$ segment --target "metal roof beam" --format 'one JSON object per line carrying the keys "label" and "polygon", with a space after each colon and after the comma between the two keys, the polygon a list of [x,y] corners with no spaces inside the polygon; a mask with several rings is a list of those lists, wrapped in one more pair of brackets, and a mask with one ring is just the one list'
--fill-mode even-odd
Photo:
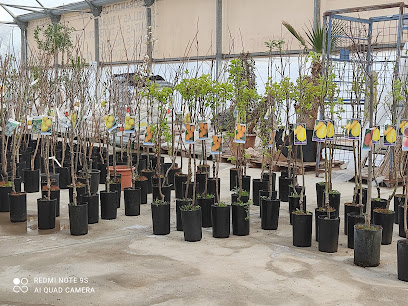
{"label": "metal roof beam", "polygon": [[19,19],[19,17],[15,16],[4,4],[0,4],[0,5],[13,19],[16,25],[17,24],[20,28],[21,29],[26,29],[28,25],[28,22],[24,22]]}
{"label": "metal roof beam", "polygon": [[92,13],[94,17],[96,17],[100,16],[101,12],[102,12],[102,7],[100,6],[96,6],[89,0],[85,0],[91,10]]}
{"label": "metal roof beam", "polygon": [[43,10],[50,18],[52,23],[55,24],[59,23],[61,19],[61,15],[57,15],[55,14],[49,9],[43,6],[43,4],[38,0],[35,1],[40,5]]}

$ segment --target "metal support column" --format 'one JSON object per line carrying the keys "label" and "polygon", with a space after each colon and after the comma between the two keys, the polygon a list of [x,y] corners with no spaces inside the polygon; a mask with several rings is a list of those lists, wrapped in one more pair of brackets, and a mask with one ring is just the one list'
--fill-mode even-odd
{"label": "metal support column", "polygon": [[85,0],[90,8],[92,13],[94,17],[94,48],[95,70],[95,98],[97,102],[99,99],[99,91],[100,85],[99,87],[100,81],[99,82],[100,75],[100,53],[99,46],[100,48],[99,39],[99,18],[102,11],[102,7],[98,6],[96,6],[88,0]]}
{"label": "metal support column", "polygon": [[216,67],[216,79],[218,82],[220,75],[221,64],[222,58],[222,0],[215,0],[217,1],[216,6]]}
{"label": "metal support column", "polygon": [[313,26],[315,30],[317,29],[319,24],[320,24],[320,14],[321,0],[314,0],[314,13],[313,22]]}
{"label": "metal support column", "polygon": [[[370,22],[368,29],[368,40],[367,63],[367,75],[369,82],[369,103],[368,107],[369,117],[369,128],[373,127],[373,118],[374,82],[374,73],[372,70],[372,36],[373,26]],[[367,195],[366,214],[365,218],[366,222],[366,225],[369,225],[371,221],[371,200],[372,196],[373,166],[373,146],[368,153],[368,162]],[[364,135],[365,130],[362,134]]]}
{"label": "metal support column", "polygon": [[144,0],[144,5],[146,8],[146,21],[147,41],[147,48],[146,53],[148,57],[148,68],[150,74],[152,72],[153,56],[152,31],[152,23],[151,6],[154,4],[155,0]]}

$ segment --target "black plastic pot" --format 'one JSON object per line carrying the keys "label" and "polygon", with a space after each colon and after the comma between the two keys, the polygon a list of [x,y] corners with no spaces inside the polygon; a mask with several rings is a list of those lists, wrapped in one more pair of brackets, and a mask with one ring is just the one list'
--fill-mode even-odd
{"label": "black plastic pot", "polygon": [[[169,204],[171,201],[171,186],[167,185],[168,186],[161,186],[161,191],[164,196],[164,201],[168,202]],[[157,199],[161,200],[160,194],[159,191],[159,185],[153,185],[153,201],[157,200]]]}
{"label": "black plastic pot", "polygon": [[121,184],[120,182],[118,183],[110,183],[110,187],[109,185],[110,191],[116,191],[117,200],[116,202],[117,204],[117,208],[120,208],[121,200],[121,192],[122,192],[121,188]]}
{"label": "black plastic pot", "polygon": [[29,193],[33,193],[41,191],[40,190],[40,171],[38,170],[24,169],[24,188],[25,192]]}
{"label": "black plastic pot", "polygon": [[[76,189],[77,197],[77,201],[78,203],[81,202],[81,196],[85,194],[86,192],[86,186],[84,186],[78,187],[77,185]],[[67,189],[69,189],[69,202],[72,203],[73,203],[73,187],[71,186]]]}
{"label": "black plastic pot", "polygon": [[141,204],[147,204],[148,185],[148,180],[141,181],[137,181],[137,179],[134,183],[134,188],[139,188],[141,191]]}
{"label": "black plastic pot", "polygon": [[[269,198],[269,191],[267,190],[260,190],[259,193],[259,202],[261,203],[262,198],[267,197],[265,198]],[[271,199],[277,199],[277,191],[271,191]],[[259,208],[260,206],[259,212],[260,210],[260,216],[262,219],[262,207],[260,204]]]}
{"label": "black plastic pot", "polygon": [[117,217],[117,196],[116,191],[111,191],[109,192],[105,191],[101,191],[100,193],[101,213],[101,219],[109,220],[116,219]]}
{"label": "black plastic pot", "polygon": [[176,173],[181,172],[181,169],[179,168],[173,168],[169,170],[168,176],[167,180],[168,178],[168,184],[171,185],[171,189],[174,190],[175,190],[175,179],[174,181],[175,175]]}
{"label": "black plastic pot", "polygon": [[[293,220],[292,221],[293,214],[291,213],[297,210],[297,209],[300,210],[300,195],[298,196],[289,196],[289,208],[290,224],[292,224]],[[306,211],[306,195],[304,195],[303,198],[303,211]]]}
{"label": "black plastic pot", "polygon": [[200,241],[202,238],[202,225],[201,221],[202,219],[201,212],[201,208],[197,208],[193,210],[187,210],[181,209],[181,215],[183,224],[184,240],[189,242],[193,242]]}
{"label": "black plastic pot", "polygon": [[27,202],[26,193],[15,193],[17,194],[10,193],[9,195],[10,211],[10,221],[13,222],[25,222],[27,219]]}
{"label": "black plastic pot", "polygon": [[[157,176],[153,176],[152,179],[152,186],[160,184],[159,183],[159,177]],[[162,185],[164,181],[164,177],[162,174],[160,178],[160,182]]]}
{"label": "black plastic pot", "polygon": [[[269,197],[269,191],[267,190],[260,190],[259,193],[259,199],[261,199],[261,197]],[[271,191],[271,199],[277,199],[277,195],[278,195],[276,190],[272,190],[274,191]]]}
{"label": "black plastic pot", "polygon": [[250,226],[249,217],[249,205],[236,205],[232,204],[232,221],[233,233],[234,235],[243,236],[249,235]]}
{"label": "black plastic pot", "polygon": [[69,211],[70,231],[71,235],[75,236],[86,235],[88,232],[88,205],[87,203],[83,203],[75,205],[74,206],[71,202],[69,205],[68,203]]}
{"label": "black plastic pot", "polygon": [[146,169],[141,172],[142,176],[145,176],[147,179],[147,194],[152,194],[153,190],[153,183],[152,183],[154,172],[152,170]]}
{"label": "black plastic pot", "polygon": [[[194,182],[190,182],[188,185],[187,199],[188,198],[193,198]],[[182,197],[180,198],[185,198],[185,195],[187,186],[187,182],[183,182],[182,185],[182,191],[181,193]],[[195,194],[197,195],[198,193],[197,191],[199,187],[199,183],[197,181],[196,184],[196,190]]]}
{"label": "black plastic pot", "polygon": [[20,161],[17,165],[17,170],[16,174],[20,179],[21,184],[23,181],[23,176],[24,178],[23,174],[24,176],[23,170],[27,168],[27,163],[26,165],[25,161],[20,160]]}
{"label": "black plastic pot", "polygon": [[252,197],[253,203],[255,206],[259,206],[260,204],[259,191],[262,190],[267,190],[268,188],[268,181],[264,181],[260,179],[253,179],[252,184]]}
{"label": "black plastic pot", "polygon": [[323,207],[325,202],[325,188],[326,186],[324,182],[320,182],[316,183],[316,191],[317,203],[317,207]]}
{"label": "black plastic pot", "polygon": [[[216,192],[216,179],[214,178],[208,178],[207,183],[207,194],[213,194],[217,199]],[[221,185],[220,178],[218,178],[218,196],[220,199],[220,191]]]}
{"label": "black plastic pot", "polygon": [[5,187],[0,187],[0,212],[9,212],[10,210],[9,194],[12,192],[12,187],[10,186],[3,186]]}
{"label": "black plastic pot", "polygon": [[[272,174],[272,190],[276,190],[276,174],[274,171]],[[269,173],[267,170],[263,175],[261,180],[264,181],[269,182]],[[267,187],[266,189],[268,189]]]}
{"label": "black plastic pot", "polygon": [[238,169],[236,168],[231,168],[230,171],[230,191],[231,191],[237,187],[237,181],[238,173]]}
{"label": "black plastic pot", "polygon": [[[289,185],[289,196],[290,196],[295,193],[295,191],[296,189],[296,193],[299,195],[300,195],[302,190],[302,186],[296,186],[294,187],[293,185]],[[306,189],[304,189],[304,194],[306,194]]]}
{"label": "black plastic pot", "polygon": [[[234,193],[232,194],[231,195],[231,203],[236,203],[238,201],[239,195],[235,193]],[[240,200],[241,200],[242,203],[247,203],[249,200],[249,195],[244,196],[242,195]]]}
{"label": "black plastic pot", "polygon": [[382,239],[381,244],[384,245],[388,245],[392,243],[392,239],[394,222],[394,212],[392,211],[388,211],[388,213],[386,213],[379,211],[375,211],[374,209],[373,218],[373,223],[382,227]]}
{"label": "black plastic pot", "polygon": [[107,171],[107,164],[105,163],[98,163],[98,170],[102,171],[100,173],[100,184],[104,184],[106,183]]}
{"label": "black plastic pot", "polygon": [[400,205],[404,205],[405,197],[406,196],[402,194],[398,194],[394,196],[394,213],[395,211],[394,218],[394,223],[397,224],[399,223],[398,219],[399,213],[398,208]]}
{"label": "black plastic pot", "polygon": [[199,198],[197,199],[197,203],[201,208],[202,223],[202,227],[207,228],[212,226],[211,209],[212,205],[216,204],[215,203],[215,198],[213,197],[211,198]]}
{"label": "black plastic pot", "polygon": [[398,279],[404,281],[408,282],[408,244],[405,238],[404,240],[398,240],[397,243],[397,269]]}
{"label": "black plastic pot", "polygon": [[230,205],[226,206],[220,206],[214,205],[211,207],[212,219],[212,229],[213,237],[216,238],[228,238],[230,234],[230,227],[231,209]]}
{"label": "black plastic pot", "polygon": [[204,193],[206,185],[206,179],[208,175],[207,173],[197,173],[196,176],[196,182],[198,183],[197,194],[201,194],[200,195]]}
{"label": "black plastic pot", "polygon": [[335,209],[335,214],[338,218],[339,216],[340,207],[340,203],[341,193],[340,192],[336,192],[334,193],[329,193],[329,206]]}
{"label": "black plastic pot", "polygon": [[375,208],[385,209],[387,206],[387,199],[373,199],[371,202],[371,220],[373,220],[374,212],[373,212]]}
{"label": "black plastic pot", "polygon": [[[367,187],[363,187],[362,204],[366,205],[367,203],[367,194],[368,190]],[[360,195],[360,189],[358,189],[357,193],[357,197],[356,202],[358,205],[360,200],[359,193]]]}
{"label": "black plastic pot", "polygon": [[279,179],[279,197],[282,202],[288,202],[289,190],[289,185],[293,184],[292,183],[292,178],[284,177],[280,176]]}
{"label": "black plastic pot", "polygon": [[[50,173],[50,185],[54,185],[58,187],[59,187],[59,173]],[[41,187],[47,185],[47,180],[45,172],[40,174]]]}
{"label": "black plastic pot", "polygon": [[261,221],[261,228],[265,230],[276,230],[278,227],[279,218],[280,200],[278,199],[272,199],[270,200],[263,198],[261,200],[261,208],[262,212]]}
{"label": "black plastic pot", "polygon": [[382,235],[382,228],[379,226],[371,226],[378,228],[376,230],[359,228],[357,224],[354,228],[354,264],[358,266],[367,267],[377,267],[380,263],[380,254]]}
{"label": "black plastic pot", "polygon": [[91,194],[95,194],[97,193],[99,189],[100,179],[100,175],[101,171],[96,169],[92,169],[90,172],[90,192]]}
{"label": "black plastic pot", "polygon": [[[319,208],[316,208],[315,211],[315,225],[316,241],[320,240],[319,239],[319,217],[322,216],[327,216],[327,212],[326,209],[322,210],[319,210]],[[330,212],[330,219],[336,218],[334,212]]]}
{"label": "black plastic pot", "polygon": [[[360,208],[352,203],[345,203],[344,206],[344,234],[347,235],[348,235],[348,217],[347,217],[349,213],[354,213],[359,214],[360,210]],[[353,231],[354,233],[354,230]]]}
{"label": "black plastic pot", "polygon": [[202,172],[200,173],[205,173],[210,174],[210,166],[207,164],[201,164],[203,165],[198,165],[197,167],[197,171]]}
{"label": "black plastic pot", "polygon": [[[150,155],[150,159],[152,167],[152,169],[156,169],[157,163],[157,156],[155,155]],[[160,158],[160,164],[164,164],[164,158],[162,155]]]}
{"label": "black plastic pot", "polygon": [[[406,234],[404,228],[404,206],[399,206],[398,209],[399,209],[398,213],[399,217],[399,236],[405,238],[406,238]],[[407,219],[408,217],[408,211],[407,213]]]}
{"label": "black plastic pot", "polygon": [[42,199],[37,199],[38,222],[38,229],[40,230],[44,230],[51,229],[55,228],[56,214],[56,200],[54,199],[50,200]]}
{"label": "black plastic pot", "polygon": [[[138,173],[140,173],[147,168],[147,161],[143,159],[140,158],[139,160],[138,169]],[[134,160],[133,164],[136,166],[137,162],[137,160]]]}
{"label": "black plastic pot", "polygon": [[153,227],[153,234],[156,235],[166,235],[170,233],[170,206],[169,202],[164,204],[156,205],[155,204],[151,204],[152,219]]}
{"label": "black plastic pot", "polygon": [[130,188],[125,188],[124,191],[125,214],[127,216],[136,216],[140,215],[141,194],[141,189],[139,188],[134,188],[136,189]]}
{"label": "black plastic pot", "polygon": [[[250,193],[250,188],[251,180],[251,176],[244,176],[243,174],[242,179],[242,190],[248,191],[249,195]],[[236,185],[239,189],[239,184],[238,180],[239,178],[237,175],[237,183]]]}
{"label": "black plastic pot", "polygon": [[82,195],[81,199],[83,203],[87,203],[88,211],[88,224],[93,224],[98,223],[99,219],[99,194],[93,194],[91,195]]}
{"label": "black plastic pot", "polygon": [[354,249],[354,226],[357,224],[364,224],[365,220],[364,216],[360,216],[359,212],[352,212],[347,215],[348,222],[347,223],[348,230],[347,228],[348,234],[347,240],[348,244],[348,248],[353,249]]}
{"label": "black plastic pot", "polygon": [[[50,199],[55,199],[56,201],[56,217],[59,217],[60,215],[60,189],[56,189],[58,190],[51,190],[50,193]],[[41,194],[43,198],[48,196],[48,191],[42,189]]]}
{"label": "black plastic pot", "polygon": [[181,207],[186,205],[190,205],[192,204],[192,200],[188,200],[176,199],[176,225],[177,231],[183,231],[182,219],[181,214]]}
{"label": "black plastic pot", "polygon": [[183,192],[185,190],[183,187],[183,183],[187,182],[188,175],[180,173],[178,174],[176,174],[174,178],[175,188],[175,195],[176,199],[182,199],[185,197],[185,193],[184,195]]}
{"label": "black plastic pot", "polygon": [[172,163],[170,162],[168,163],[162,163],[161,166],[161,172],[164,176],[166,174],[168,169],[172,166]]}
{"label": "black plastic pot", "polygon": [[339,218],[330,219],[325,216],[319,216],[319,236],[318,247],[319,251],[324,252],[332,253],[337,252],[338,248],[339,228],[340,222]]}
{"label": "black plastic pot", "polygon": [[300,214],[292,212],[292,219],[293,245],[297,247],[310,247],[312,238],[312,221],[313,217],[312,213],[308,213]]}
{"label": "black plastic pot", "polygon": [[15,191],[18,193],[21,192],[21,185],[22,181],[21,177],[16,177],[14,180]]}
{"label": "black plastic pot", "polygon": [[[307,141],[306,145],[302,145],[303,157],[303,161],[306,162],[316,162],[317,144],[315,141],[312,141],[313,133],[313,129],[306,129],[306,137]],[[300,159],[301,155],[300,150],[298,150],[297,153],[297,158]],[[292,132],[292,136],[293,138],[293,134]]]}

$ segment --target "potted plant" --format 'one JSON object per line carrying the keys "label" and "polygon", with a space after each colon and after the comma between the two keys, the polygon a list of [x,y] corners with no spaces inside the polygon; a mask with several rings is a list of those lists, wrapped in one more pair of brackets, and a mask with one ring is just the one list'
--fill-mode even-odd
{"label": "potted plant", "polygon": [[[405,196],[404,205],[399,207],[399,222],[403,224],[404,233],[405,235],[405,239],[401,239],[397,241],[397,271],[398,279],[404,281],[408,281],[408,224],[407,220],[408,210],[408,192],[406,187],[405,189]],[[404,186],[407,180],[406,174],[403,178]],[[401,224],[400,227],[401,229]]]}
{"label": "potted plant", "polygon": [[[360,266],[366,267],[367,266],[378,266],[380,262],[380,252],[382,236],[382,230],[381,226],[376,226],[371,224],[371,207],[372,205],[371,200],[372,178],[373,165],[372,150],[368,151],[368,176],[367,183],[368,181],[367,203],[365,217],[365,224],[358,224],[354,226],[354,264]],[[375,78],[374,73],[372,72],[367,74],[367,89],[369,101],[368,102],[368,123],[370,128],[373,127],[374,96]]]}
{"label": "potted plant", "polygon": [[[353,150],[354,172],[354,188],[352,202],[346,202],[344,206],[344,232],[348,237],[348,248],[354,248],[354,225],[360,223],[364,223],[364,215],[363,217],[366,202],[367,192],[367,188],[364,188],[362,184],[362,168],[361,157],[362,149],[359,136],[361,132],[361,123],[357,120],[348,120],[346,125],[345,134],[346,138],[352,141]],[[356,113],[360,113],[361,110],[360,105],[357,101],[361,99],[365,89],[365,79],[363,74],[357,66],[353,74],[352,93],[355,97],[351,102],[353,118],[357,118]]]}
{"label": "potted plant", "polygon": [[[184,240],[192,242],[202,240],[202,216],[201,207],[196,202],[197,182],[196,178],[193,183],[191,181],[192,177],[196,177],[197,166],[196,165],[195,142],[194,131],[195,133],[195,124],[198,118],[197,110],[198,100],[201,94],[200,82],[195,78],[185,78],[174,87],[181,95],[187,106],[185,117],[186,118],[185,123],[186,127],[185,136],[185,143],[188,144],[189,151],[188,156],[188,176],[183,188],[183,198],[178,200],[178,205],[185,203],[185,205],[179,207],[181,214],[182,226],[184,234]],[[194,166],[191,165],[192,161],[191,155],[193,158]]]}
{"label": "potted plant", "polygon": [[[11,156],[12,170],[11,174],[12,190],[9,194],[10,216],[10,222],[23,222],[27,220],[27,202],[26,193],[21,191],[21,182],[17,176],[17,160],[23,138],[23,134],[25,133],[27,127],[27,123],[25,119],[28,109],[31,105],[31,103],[25,103],[26,97],[29,93],[28,80],[24,74],[23,70],[18,70],[17,75],[12,75],[12,80],[17,77],[23,90],[14,92],[20,92],[22,95],[12,96],[12,102],[13,106],[9,105],[10,108],[14,106],[15,120],[9,120],[4,129],[2,134],[11,133],[13,134],[12,139],[12,152]],[[11,82],[11,87],[13,84],[19,84],[16,82]],[[5,120],[4,116],[1,120]],[[8,202],[2,202],[3,204]]]}
{"label": "potted plant", "polygon": [[[339,90],[335,81],[335,75],[331,68],[330,63],[326,63],[328,67],[323,75],[319,78],[319,85],[316,89],[322,108],[322,113],[327,113],[329,118],[322,124],[326,126],[326,133],[320,135],[319,131],[322,121],[317,122],[315,130],[316,138],[320,139],[324,138],[325,166],[325,191],[324,200],[325,204],[324,209],[327,213],[317,217],[317,231],[316,235],[319,243],[319,251],[328,252],[337,252],[338,246],[339,229],[340,223],[339,215],[340,197],[340,192],[333,189],[332,180],[332,173],[334,150],[334,145],[332,141],[335,137],[335,122],[340,116],[343,111],[342,106],[342,99],[338,98]],[[312,62],[316,61],[316,55],[312,54]],[[315,214],[318,215],[318,210]]]}
{"label": "potted plant", "polygon": [[233,138],[237,148],[234,150],[237,172],[237,188],[238,196],[236,202],[232,202],[232,212],[233,234],[238,235],[249,235],[249,202],[244,203],[241,198],[243,190],[250,193],[250,177],[246,175],[246,161],[245,146],[247,129],[246,128],[250,116],[248,111],[253,103],[257,103],[259,99],[256,89],[252,86],[251,69],[246,57],[242,57],[230,61],[228,72],[229,72],[228,80],[231,85],[231,98],[234,104],[236,114]]}
{"label": "potted plant", "polygon": [[171,186],[166,185],[165,178],[161,173],[161,152],[162,138],[164,131],[168,129],[166,115],[168,103],[173,91],[171,88],[167,87],[161,88],[155,82],[147,86],[145,95],[149,98],[157,102],[157,117],[155,122],[148,126],[151,130],[152,143],[154,144],[157,156],[157,164],[155,168],[155,175],[157,179],[157,185],[153,185],[153,201],[151,207],[152,211],[153,233],[157,235],[164,235],[170,233],[170,206],[171,196],[170,198]]}
{"label": "potted plant", "polygon": [[[9,181],[7,162],[8,148],[10,134],[6,135],[6,121],[8,121],[10,114],[5,106],[12,107],[12,85],[13,80],[10,71],[12,68],[12,57],[6,54],[5,59],[1,58],[1,83],[4,88],[0,94],[0,113],[1,127],[2,131],[1,136],[1,145],[2,149],[1,160],[2,172],[1,170],[0,193],[0,212],[10,212],[10,207],[9,194],[15,189],[14,184],[14,180]],[[14,171],[15,163],[15,147],[12,143],[12,157],[11,155],[13,171],[12,169],[12,175],[16,172]],[[13,137],[12,142],[14,143],[17,137]],[[8,87],[6,92],[5,84]]]}

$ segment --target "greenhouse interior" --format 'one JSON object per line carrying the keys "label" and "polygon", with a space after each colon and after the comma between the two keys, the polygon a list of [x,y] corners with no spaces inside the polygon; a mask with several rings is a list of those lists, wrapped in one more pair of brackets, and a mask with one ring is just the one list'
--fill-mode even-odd
{"label": "greenhouse interior", "polygon": [[364,305],[405,305],[408,277],[408,6],[406,2],[297,0],[285,3],[263,0],[65,0],[0,1],[0,280],[0,305]]}

